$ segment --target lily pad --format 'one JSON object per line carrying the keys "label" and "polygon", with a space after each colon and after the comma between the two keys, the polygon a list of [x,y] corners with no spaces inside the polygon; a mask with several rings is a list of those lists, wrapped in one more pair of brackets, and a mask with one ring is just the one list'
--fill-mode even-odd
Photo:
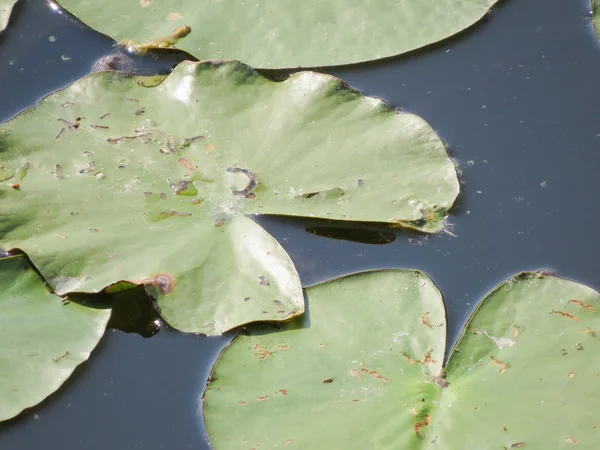
{"label": "lily pad", "polygon": [[389,271],[355,275],[309,289],[310,322],[305,328],[297,321],[285,326],[281,332],[239,336],[219,358],[205,394],[205,420],[214,448],[234,449],[286,447],[294,448],[395,449],[501,449],[517,448],[554,449],[575,447],[597,448],[600,418],[595,413],[600,396],[595,388],[600,370],[598,331],[600,324],[600,294],[588,287],[564,279],[533,273],[518,274],[487,296],[472,317],[443,371],[442,366],[445,335],[445,315],[440,293],[429,279],[416,272]]}
{"label": "lily pad", "polygon": [[62,299],[46,290],[43,283],[24,256],[9,256],[0,260],[0,421],[14,417],[23,410],[40,402],[59,388],[80,363],[86,361],[102,336],[110,316],[110,310],[88,308]]}
{"label": "lily pad", "polygon": [[243,63],[182,63],[159,87],[143,88],[132,79],[108,72],[98,72],[45,99],[41,104],[0,127],[0,163],[15,176],[0,184],[0,247],[23,249],[57,293],[111,291],[142,283],[153,290],[166,321],[183,331],[217,334],[244,323],[263,320],[284,320],[304,312],[304,298],[296,271],[284,248],[246,215],[259,214],[318,217],[338,220],[383,222],[430,232],[439,231],[460,190],[456,170],[435,132],[420,117],[395,111],[379,99],[362,96],[335,77],[311,72],[299,73],[282,82],[271,82]]}
{"label": "lily pad", "polygon": [[[445,39],[467,28],[484,16],[498,0],[374,0],[366,2],[362,0],[306,0],[301,2],[294,0],[262,0],[243,2],[200,0],[192,2],[181,0],[162,2],[155,0],[114,1],[110,3],[86,0],[61,0],[62,5],[92,27],[120,41],[152,42],[151,46],[163,46],[171,43],[201,59],[233,59],[243,61],[255,67],[278,68],[329,66],[355,63],[398,55]],[[191,33],[177,43],[177,36],[186,35],[173,29],[185,30],[184,25],[191,25]]]}

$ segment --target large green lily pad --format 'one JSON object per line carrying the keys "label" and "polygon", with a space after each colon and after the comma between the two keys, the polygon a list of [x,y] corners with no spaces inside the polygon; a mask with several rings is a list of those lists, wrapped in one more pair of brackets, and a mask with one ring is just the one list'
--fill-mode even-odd
{"label": "large green lily pad", "polygon": [[66,301],[46,290],[42,281],[23,256],[0,258],[0,421],[14,417],[23,410],[40,402],[59,388],[79,364],[86,361],[102,336],[110,316],[110,309],[93,309]]}
{"label": "large green lily pad", "polygon": [[304,312],[304,300],[296,270],[283,248],[246,214],[264,214],[318,217],[339,220],[385,222],[431,232],[440,230],[460,190],[455,168],[439,138],[421,118],[393,110],[380,100],[360,95],[335,77],[309,72],[299,73],[282,82],[270,82],[242,63],[182,63],[160,86],[142,88],[132,79],[106,72],[94,74],[45,99],[40,105],[0,127],[0,241],[0,247],[23,249],[57,293],[92,292],[144,284],[153,290],[166,321],[180,330],[216,334],[250,321],[284,320]]}
{"label": "large green lily pad", "polygon": [[136,0],[101,2],[90,0],[60,0],[62,5],[92,27],[120,41],[133,40],[143,43],[154,40],[156,45],[175,42],[171,38],[155,40],[162,36],[170,36],[176,28],[191,25],[191,33],[175,45],[201,59],[233,59],[243,61],[255,67],[278,68],[327,66],[355,63],[398,55],[445,39],[467,28],[484,16],[498,0],[328,0],[283,0],[225,1],[200,0],[192,2],[184,0],[164,2],[156,0]]}
{"label": "large green lily pad", "polygon": [[597,448],[600,430],[600,417],[596,413],[600,395],[596,387],[600,373],[598,330],[600,323],[600,295],[590,288],[574,282],[535,273],[520,274],[501,285],[483,300],[451,355],[444,373],[442,364],[445,336],[444,310],[440,294],[431,281],[420,273],[391,271],[355,275],[309,289],[309,326],[301,327],[297,321],[285,326],[281,332],[239,336],[219,359],[204,397],[206,424],[215,449],[279,448],[410,449],[506,449],[526,447],[536,449]]}

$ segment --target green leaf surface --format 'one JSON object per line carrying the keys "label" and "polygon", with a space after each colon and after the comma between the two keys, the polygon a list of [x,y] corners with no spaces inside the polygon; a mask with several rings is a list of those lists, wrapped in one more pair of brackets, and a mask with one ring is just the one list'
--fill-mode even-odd
{"label": "green leaf surface", "polygon": [[201,59],[233,59],[243,61],[255,67],[278,68],[329,66],[355,63],[398,55],[445,39],[465,29],[483,17],[498,0],[372,0],[367,2],[360,0],[306,0],[301,2],[294,0],[219,1],[205,0],[194,1],[178,0],[163,2],[156,0],[136,0],[101,2],[90,0],[60,0],[62,5],[92,27],[120,41],[133,40],[142,43],[153,41],[154,47],[174,42],[172,34],[174,29],[187,25],[191,26],[191,33],[175,45]]}
{"label": "green leaf surface", "polygon": [[96,73],[49,97],[38,106],[0,127],[0,164],[13,176],[0,185],[0,247],[24,249],[56,292],[97,292],[116,283],[145,284],[154,291],[165,320],[180,330],[216,334],[246,322],[285,319],[303,313],[304,300],[296,270],[281,245],[245,215],[272,214],[387,223],[431,232],[440,230],[458,194],[459,186],[455,168],[438,136],[420,117],[395,111],[380,100],[360,95],[335,77],[309,72],[299,73],[282,82],[270,82],[242,63],[183,63],[160,86],[141,88],[134,80],[111,73]]}
{"label": "green leaf surface", "polygon": [[109,309],[94,309],[67,302],[46,290],[42,281],[23,256],[14,256],[0,259],[0,421],[14,417],[24,409],[39,403],[59,388],[79,364],[86,361],[102,336],[111,313]]}
{"label": "green leaf surface", "polygon": [[426,276],[413,272],[392,271],[354,275],[308,289],[309,324],[303,328],[298,320],[276,333],[259,333],[238,337],[220,357],[205,394],[205,421],[215,449],[281,448],[408,449],[505,449],[526,447],[536,449],[597,448],[600,418],[596,412],[600,395],[595,387],[600,373],[597,330],[600,324],[600,295],[590,288],[568,280],[531,273],[521,274],[507,281],[485,298],[473,316],[449,360],[444,374],[441,367],[445,337],[444,310],[440,293]]}

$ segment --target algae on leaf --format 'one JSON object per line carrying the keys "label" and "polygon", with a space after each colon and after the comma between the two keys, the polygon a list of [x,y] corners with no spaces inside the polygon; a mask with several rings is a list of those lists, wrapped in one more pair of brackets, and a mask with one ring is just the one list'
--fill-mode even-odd
{"label": "algae on leaf", "polygon": [[360,95],[335,77],[311,72],[299,73],[282,82],[269,81],[244,64],[207,62],[180,64],[162,84],[152,88],[139,87],[135,80],[114,73],[98,72],[45,99],[37,106],[0,127],[0,164],[15,175],[0,185],[0,247],[23,249],[57,293],[94,292],[142,284],[153,290],[164,318],[179,330],[216,335],[246,322],[287,319],[304,312],[304,299],[296,270],[281,245],[246,215],[265,214],[329,218],[337,220],[383,222],[430,232],[439,231],[460,190],[456,170],[435,132],[420,117],[395,111],[380,100]]}
{"label": "algae on leaf", "polygon": [[356,63],[398,55],[445,39],[471,26],[485,15],[498,0],[344,0],[283,0],[227,1],[198,0],[193,2],[182,0],[163,2],[156,0],[98,2],[90,0],[60,0],[61,5],[92,27],[118,41],[133,40],[143,44],[165,35],[161,43],[171,43],[178,34],[174,29],[181,29],[185,25],[191,26],[191,33],[175,45],[201,59],[240,60],[255,67],[280,68],[329,66]]}
{"label": "algae on leaf", "polygon": [[440,294],[430,280],[416,272],[390,271],[359,274],[307,289],[310,309],[309,325],[304,329],[297,321],[286,326],[282,332],[239,336],[221,356],[214,369],[204,397],[206,425],[215,450],[256,447],[271,447],[293,444],[298,448],[393,449],[439,449],[528,448],[543,449],[575,448],[596,449],[600,419],[594,412],[600,399],[596,386],[600,369],[598,331],[600,323],[600,295],[590,288],[568,280],[531,273],[518,274],[489,294],[477,309],[442,372],[446,320]]}
{"label": "algae on leaf", "polygon": [[0,258],[0,421],[12,418],[23,410],[40,402],[59,388],[81,362],[86,360],[102,336],[111,313],[108,309],[93,309],[66,301],[46,290],[44,283],[30,266],[28,261],[23,255]]}

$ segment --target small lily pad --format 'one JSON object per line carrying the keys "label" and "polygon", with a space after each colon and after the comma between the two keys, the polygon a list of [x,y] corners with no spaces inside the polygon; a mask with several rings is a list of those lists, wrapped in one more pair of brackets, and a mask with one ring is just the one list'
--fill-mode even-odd
{"label": "small lily pad", "polygon": [[97,72],[46,98],[41,104],[0,127],[1,165],[19,176],[0,185],[0,247],[23,249],[56,293],[95,292],[143,284],[156,295],[161,313],[171,325],[183,331],[218,334],[249,321],[286,320],[304,312],[304,298],[296,270],[282,246],[247,215],[270,214],[385,223],[431,232],[440,230],[460,190],[456,170],[437,134],[420,117],[395,111],[380,100],[360,95],[334,76],[302,71],[283,82],[271,82],[240,62],[181,63],[163,83],[153,88],[140,87],[135,80],[113,73]]}
{"label": "small lily pad", "polygon": [[[498,0],[370,0],[304,0],[216,1],[208,0],[163,2],[156,0],[141,0],[105,2],[72,0],[60,0],[62,5],[93,28],[116,39],[133,46],[143,44],[143,49],[175,45],[201,59],[220,60],[241,60],[255,67],[282,68],[329,66],[355,63],[398,55],[445,39],[471,26],[485,15]],[[191,34],[186,27],[191,25]]]}
{"label": "small lily pad", "polygon": [[600,327],[600,294],[586,286],[571,281],[535,273],[518,274],[489,294],[474,313],[443,371],[442,364],[445,339],[445,316],[441,295],[430,280],[418,272],[389,271],[354,275],[308,289],[310,311],[306,326],[298,320],[284,326],[281,332],[239,336],[222,354],[213,371],[204,397],[206,425],[215,449],[288,446],[297,448],[396,449],[571,448],[596,448],[600,420],[595,413],[600,396],[595,388],[600,370],[598,331]]}
{"label": "small lily pad", "polygon": [[110,316],[110,310],[89,308],[63,299],[47,291],[42,281],[23,256],[8,256],[0,260],[0,421],[14,417],[23,410],[40,402],[59,388],[80,363],[86,361],[102,336]]}

